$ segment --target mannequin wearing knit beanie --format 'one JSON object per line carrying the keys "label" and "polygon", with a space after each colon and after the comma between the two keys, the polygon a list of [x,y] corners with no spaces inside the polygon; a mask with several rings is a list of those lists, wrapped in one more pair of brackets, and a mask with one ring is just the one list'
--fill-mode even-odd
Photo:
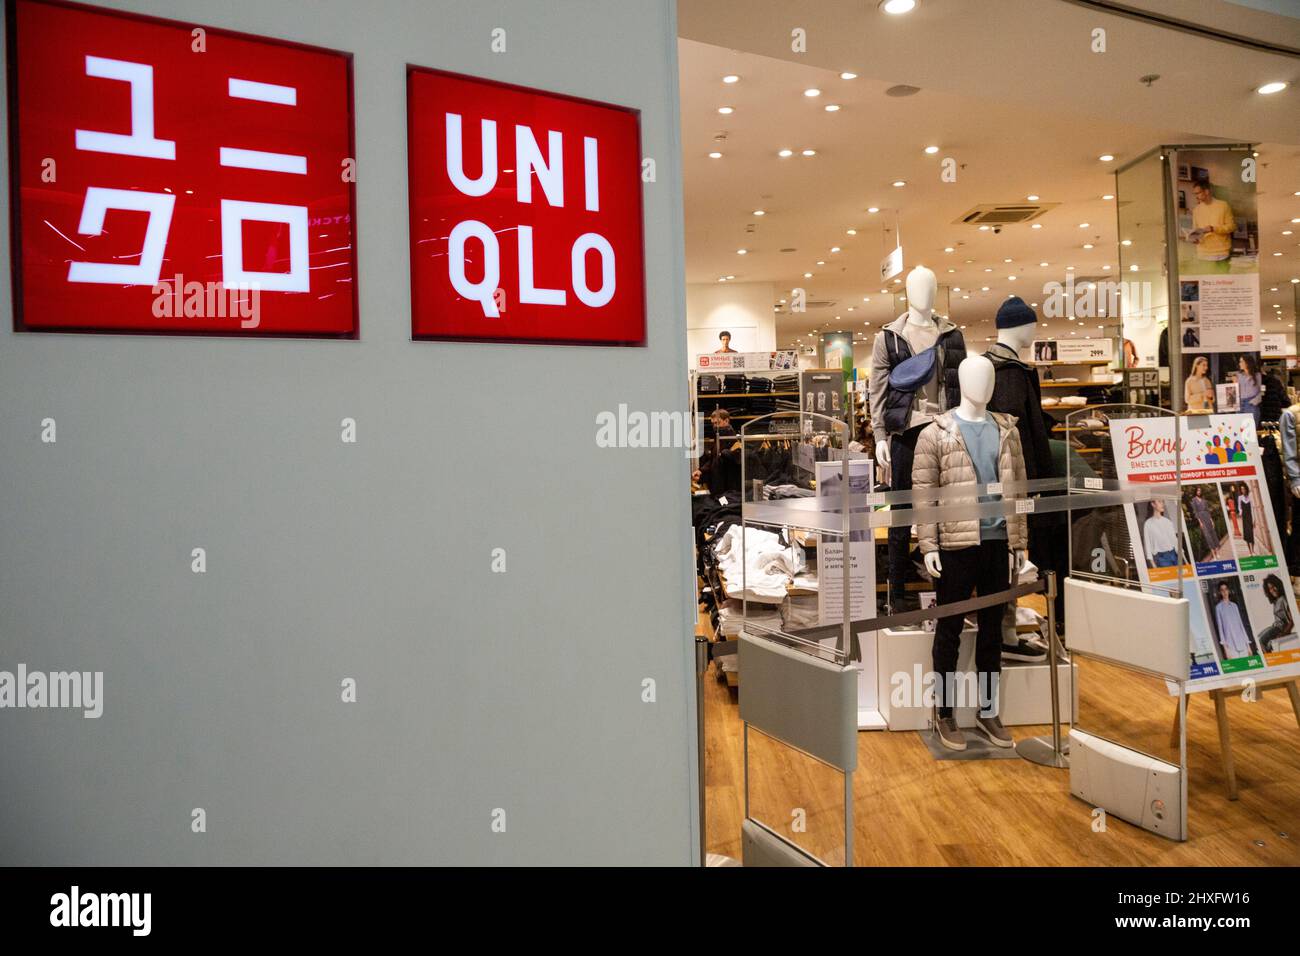
{"label": "mannequin wearing knit beanie", "polygon": [[[1029,348],[1038,329],[1038,319],[1032,308],[1018,297],[1012,296],[1003,302],[996,315],[997,343],[985,353],[995,367],[995,388],[988,409],[1014,415],[1025,459],[1027,479],[1054,477],[1049,433],[1041,408],[1041,392],[1037,370],[1020,360],[1019,354]],[[1053,515],[1046,515],[1029,522],[1031,558],[1041,569],[1063,571],[1050,549],[1053,529],[1064,539],[1064,528],[1045,527],[1060,522]],[[1017,634],[1013,608],[1009,608],[1003,627],[1004,655],[1012,659],[1041,659],[1041,650],[1027,653]],[[1064,586],[1058,586],[1058,594],[1063,597]]]}

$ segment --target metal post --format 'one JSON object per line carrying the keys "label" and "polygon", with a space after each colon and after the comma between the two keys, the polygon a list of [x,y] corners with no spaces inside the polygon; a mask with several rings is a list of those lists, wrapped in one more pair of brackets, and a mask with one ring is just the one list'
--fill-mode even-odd
{"label": "metal post", "polygon": [[[1059,670],[1060,652],[1054,603],[1057,592],[1056,573],[1050,571],[1046,573],[1047,585],[1047,607],[1049,642],[1049,656],[1048,654],[1052,727],[1051,743],[1044,737],[1035,737],[1020,741],[1016,747],[1017,755],[1036,764],[1060,769],[1068,768],[1069,762],[1063,751],[1059,707]],[[1073,677],[1070,687],[1073,693]]]}
{"label": "metal post", "polygon": [[699,861],[701,866],[707,865],[706,813],[706,741],[704,725],[704,681],[708,658],[708,642],[702,637],[697,636],[695,640],[697,724],[697,747],[699,806]]}

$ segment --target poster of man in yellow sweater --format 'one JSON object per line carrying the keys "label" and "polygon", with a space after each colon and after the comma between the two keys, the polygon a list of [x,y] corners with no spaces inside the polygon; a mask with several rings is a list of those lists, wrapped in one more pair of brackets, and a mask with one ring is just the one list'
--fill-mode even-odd
{"label": "poster of man in yellow sweater", "polygon": [[1211,272],[1229,272],[1232,247],[1232,235],[1236,228],[1233,212],[1227,201],[1214,197],[1210,182],[1206,179],[1194,183],[1192,190],[1195,201],[1192,211],[1193,228],[1187,238],[1196,245],[1196,258],[1199,265]]}

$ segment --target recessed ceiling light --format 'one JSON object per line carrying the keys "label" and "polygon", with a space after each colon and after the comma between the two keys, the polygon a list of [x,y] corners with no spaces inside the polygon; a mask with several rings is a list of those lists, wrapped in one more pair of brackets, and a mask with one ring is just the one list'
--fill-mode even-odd
{"label": "recessed ceiling light", "polygon": [[858,74],[850,72],[845,72],[841,72],[840,77],[843,80],[849,80],[856,79]]}
{"label": "recessed ceiling light", "polygon": [[737,250],[737,254],[740,255],[746,255],[748,251],[747,249],[743,248]]}
{"label": "recessed ceiling light", "polygon": [[837,253],[841,251],[841,247],[837,246],[833,246],[830,250],[831,253]]}
{"label": "recessed ceiling light", "polygon": [[1114,199],[1116,197],[1112,194],[1104,194],[1101,198],[1105,201],[1109,201]]}
{"label": "recessed ceiling light", "polygon": [[902,180],[897,180],[892,183],[893,187],[900,188],[906,186],[906,182]]}
{"label": "recessed ceiling light", "polygon": [[983,270],[987,273],[991,273],[993,271],[991,267],[988,267]]}
{"label": "recessed ceiling light", "polygon": [[722,157],[722,153],[715,151],[708,154],[709,158],[714,159],[718,159]]}
{"label": "recessed ceiling light", "polygon": [[1280,252],[1275,252],[1274,251],[1273,256],[1278,257],[1282,256],[1284,254]]}
{"label": "recessed ceiling light", "polygon": [[953,253],[955,250],[955,248],[950,246],[944,248],[944,252],[947,253]]}
{"label": "recessed ceiling light", "polygon": [[990,291],[990,287],[986,286],[982,287],[981,286],[981,291],[986,292]]}
{"label": "recessed ceiling light", "polygon": [[722,80],[725,84],[733,84],[739,81],[740,77],[734,74],[730,74],[723,77]]}
{"label": "recessed ceiling light", "polygon": [[864,296],[862,301],[865,303],[870,301],[870,298]]}
{"label": "recessed ceiling light", "polygon": [[1094,244],[1090,243],[1085,243],[1083,246],[1084,249],[1087,250],[1094,248]]}
{"label": "recessed ceiling light", "polygon": [[967,294],[963,294],[962,297],[964,300],[969,299],[970,296]]}
{"label": "recessed ceiling light", "polygon": [[1113,161],[1115,157],[1111,154],[1103,154],[1098,157],[1100,161],[1105,162],[1109,162]]}
{"label": "recessed ceiling light", "polygon": [[853,228],[848,228],[845,233],[850,236],[854,236],[857,234],[857,230]]}
{"label": "recessed ceiling light", "polygon": [[887,14],[894,15],[899,15],[907,13],[913,10],[916,6],[916,0],[881,0],[878,4],[878,8]]}
{"label": "recessed ceiling light", "polygon": [[803,273],[804,278],[810,278],[812,277],[812,273],[808,272]]}
{"label": "recessed ceiling light", "polygon": [[840,105],[836,104],[827,104],[824,108],[825,111],[830,112],[836,112],[841,109]]}
{"label": "recessed ceiling light", "polygon": [[1012,281],[1016,281],[1016,277],[1013,273],[1013,275],[1008,275],[1008,280]]}
{"label": "recessed ceiling light", "polygon": [[1125,239],[1121,241],[1121,245],[1127,247],[1132,245],[1132,239]]}
{"label": "recessed ceiling light", "polygon": [[1033,229],[1041,229],[1043,225],[1039,223],[1035,223],[1031,225],[1032,230]]}
{"label": "recessed ceiling light", "polygon": [[823,260],[818,260],[815,265],[821,266],[825,265],[825,261]]}
{"label": "recessed ceiling light", "polygon": [[1294,231],[1290,230],[1283,230],[1281,235],[1287,236],[1292,235]]}
{"label": "recessed ceiling light", "polygon": [[1137,264],[1131,264],[1129,270],[1129,271],[1134,272],[1140,271]]}
{"label": "recessed ceiling light", "polygon": [[939,151],[939,147],[936,145],[932,145],[925,147],[924,151],[926,154],[933,155]]}
{"label": "recessed ceiling light", "polygon": [[1041,267],[1048,267],[1049,263],[1045,261],[1043,261],[1039,263],[1040,268]]}
{"label": "recessed ceiling light", "polygon": [[951,268],[950,268],[946,271],[949,273],[955,273],[956,270]]}
{"label": "recessed ceiling light", "polygon": [[804,95],[811,98],[819,96],[821,92],[818,88],[809,88],[804,90]]}
{"label": "recessed ceiling light", "polygon": [[1090,224],[1091,223],[1085,222],[1079,224],[1079,228],[1089,228]]}
{"label": "recessed ceiling light", "polygon": [[1296,224],[1300,224],[1300,218],[1293,218],[1290,223]]}
{"label": "recessed ceiling light", "polygon": [[728,275],[725,277],[729,280],[733,280],[737,277],[733,274],[732,275]]}
{"label": "recessed ceiling light", "polygon": [[1264,84],[1256,89],[1257,93],[1263,95],[1270,95],[1281,91],[1287,88],[1288,83],[1281,81],[1275,81]]}
{"label": "recessed ceiling light", "polygon": [[1040,197],[1035,194],[1031,194],[1026,197],[1028,202],[1034,202],[1038,201]]}
{"label": "recessed ceiling light", "polygon": [[867,209],[868,213],[874,214],[879,212],[879,207],[872,206]]}
{"label": "recessed ceiling light", "polygon": [[793,155],[793,151],[789,149],[783,149],[778,152],[778,156],[785,158]]}
{"label": "recessed ceiling light", "polygon": [[1102,267],[1103,271],[1110,271],[1112,267],[1108,264],[1104,264]]}
{"label": "recessed ceiling light", "polygon": [[1011,258],[1004,258],[1004,263],[1010,263],[1014,260]]}
{"label": "recessed ceiling light", "polygon": [[727,106],[723,106],[718,108],[718,113],[725,115],[729,115],[734,112],[733,107]]}
{"label": "recessed ceiling light", "polygon": [[752,214],[757,217],[765,216],[765,210],[759,209],[755,209]]}
{"label": "recessed ceiling light", "polygon": [[805,149],[801,151],[802,155],[806,157],[811,157],[816,155],[816,151],[813,149]]}
{"label": "recessed ceiling light", "polygon": [[991,227],[987,225],[983,225],[979,226],[979,231],[989,231]]}

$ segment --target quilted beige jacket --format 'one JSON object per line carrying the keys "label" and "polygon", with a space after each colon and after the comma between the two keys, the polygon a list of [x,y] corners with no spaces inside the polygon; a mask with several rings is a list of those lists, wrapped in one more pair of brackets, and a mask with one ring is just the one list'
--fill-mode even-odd
{"label": "quilted beige jacket", "polygon": [[[978,484],[975,468],[952,410],[940,415],[919,434],[916,447],[912,475],[913,486],[916,490]],[[916,525],[920,549],[923,554],[941,549],[952,550],[976,546],[980,543],[979,519],[965,520]],[[990,412],[990,417],[999,427],[999,480],[1003,482],[1019,482],[1027,479],[1023,454],[1014,416]],[[1013,551],[1027,549],[1027,522],[1024,514],[1006,514],[1008,544]],[[945,499],[944,504],[978,502],[978,496],[968,498]]]}

